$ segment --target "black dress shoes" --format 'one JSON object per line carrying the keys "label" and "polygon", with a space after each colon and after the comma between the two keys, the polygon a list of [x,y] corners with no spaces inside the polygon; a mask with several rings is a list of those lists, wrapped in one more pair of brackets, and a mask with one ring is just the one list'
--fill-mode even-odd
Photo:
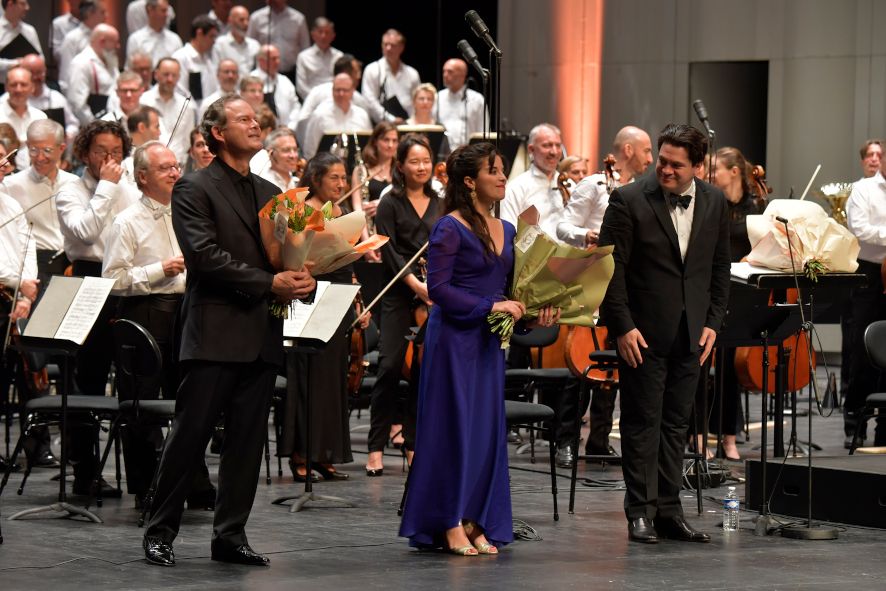
{"label": "black dress shoes", "polygon": [[556,465],[561,468],[572,468],[574,461],[574,455],[572,446],[567,445],[559,448],[556,454]]}
{"label": "black dress shoes", "polygon": [[[86,481],[75,478],[72,489],[74,495],[91,496],[94,494],[93,483],[92,481]],[[100,478],[100,482],[102,498],[122,498],[122,491],[108,483],[104,478]]]}
{"label": "black dress shoes", "polygon": [[628,521],[629,540],[644,543],[653,544],[658,542],[658,538],[656,530],[651,520],[645,517],[633,519]]}
{"label": "black dress shoes", "polygon": [[41,468],[55,468],[59,467],[59,462],[49,449],[45,449],[38,453],[33,459],[33,466]]}
{"label": "black dress shoes", "polygon": [[211,559],[217,561],[254,566],[268,566],[270,562],[269,558],[253,551],[249,545],[244,544],[234,548],[218,546],[213,545]]}
{"label": "black dress shoes", "polygon": [[655,518],[655,528],[661,538],[673,539],[682,541],[706,543],[710,541],[710,536],[691,527],[682,515],[668,518]]}
{"label": "black dress shoes", "polygon": [[174,552],[171,544],[163,541],[159,538],[146,536],[143,540],[143,546],[145,553],[145,557],[148,563],[163,566],[175,566]]}

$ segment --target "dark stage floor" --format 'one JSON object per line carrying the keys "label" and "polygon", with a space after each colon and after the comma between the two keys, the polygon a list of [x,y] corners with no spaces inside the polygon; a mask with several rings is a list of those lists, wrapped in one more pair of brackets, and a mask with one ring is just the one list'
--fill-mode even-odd
{"label": "dark stage floor", "polygon": [[[496,557],[462,558],[439,553],[418,553],[396,536],[398,524],[396,510],[405,476],[400,470],[398,458],[386,458],[386,476],[368,480],[361,471],[365,456],[357,455],[358,463],[343,467],[352,477],[347,483],[317,483],[315,492],[341,496],[358,505],[355,509],[312,507],[296,515],[269,503],[274,498],[297,490],[289,473],[278,479],[274,462],[272,485],[266,486],[263,474],[248,530],[253,547],[271,556],[271,568],[250,568],[210,562],[211,513],[188,511],[175,548],[179,565],[172,569],[148,566],[143,560],[132,497],[108,501],[98,512],[105,524],[80,523],[59,518],[8,522],[5,517],[22,508],[54,502],[58,486],[49,480],[55,471],[36,470],[21,498],[14,493],[21,475],[15,475],[0,501],[5,542],[0,548],[0,589],[173,589],[454,589],[630,589],[662,591],[673,589],[886,589],[886,567],[883,560],[886,531],[842,526],[838,541],[810,542],[752,535],[752,513],[743,513],[742,531],[725,535],[720,529],[720,500],[726,489],[705,490],[704,515],[696,515],[694,493],[685,492],[684,504],[691,521],[714,535],[711,545],[670,542],[649,546],[628,543],[623,512],[619,469],[580,468],[582,474],[615,482],[610,488],[579,487],[576,514],[567,514],[568,478],[560,478],[560,522],[553,522],[548,476],[512,470],[513,515],[536,529],[542,541],[517,541]],[[815,441],[824,447],[822,455],[843,455],[841,415],[815,419]],[[364,419],[353,421],[355,450],[365,444]],[[527,455],[512,455],[512,466],[530,467]],[[541,450],[538,468],[545,467],[546,451]],[[749,444],[741,448],[743,455],[755,455]],[[210,470],[217,470],[217,456],[210,456]],[[806,440],[805,417],[799,435]],[[111,479],[113,466],[105,474]]]}

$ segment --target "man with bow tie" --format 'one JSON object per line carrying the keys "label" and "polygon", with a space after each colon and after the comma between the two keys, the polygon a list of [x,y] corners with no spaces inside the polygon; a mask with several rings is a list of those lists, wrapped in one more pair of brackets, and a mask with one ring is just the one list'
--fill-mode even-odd
{"label": "man with bow tie", "polygon": [[[181,175],[175,154],[160,142],[151,140],[138,147],[133,155],[133,178],[142,195],[139,200],[117,216],[110,231],[101,276],[117,280],[112,293],[120,297],[118,317],[134,321],[144,327],[157,341],[163,360],[163,373],[154,379],[142,379],[139,383],[139,399],[156,399],[162,390],[163,399],[174,400],[178,383],[178,372],[174,351],[174,324],[185,288],[185,263],[172,226],[170,206],[173,186]],[[163,438],[158,427],[130,427],[122,431],[124,459],[129,494],[134,494],[136,507],[140,508],[157,465],[157,450]],[[212,509],[216,492],[211,484],[204,464],[195,477],[189,496],[189,506]],[[132,399],[127,380],[119,380],[118,389],[121,399]]]}
{"label": "man with bow tie", "polygon": [[619,358],[623,470],[626,487],[625,508],[631,541],[655,543],[660,537],[707,543],[709,536],[692,528],[683,517],[680,497],[685,440],[701,365],[709,355],[725,315],[730,280],[729,225],[727,202],[721,190],[694,178],[707,150],[707,140],[701,132],[685,124],[668,124],[658,138],[659,155],[654,175],[614,190],[605,213],[598,244],[614,246],[615,271],[600,311],[611,333],[616,336]]}

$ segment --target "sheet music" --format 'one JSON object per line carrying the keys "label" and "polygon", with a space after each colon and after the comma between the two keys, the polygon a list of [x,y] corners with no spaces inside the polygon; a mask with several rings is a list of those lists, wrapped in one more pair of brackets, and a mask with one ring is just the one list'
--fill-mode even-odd
{"label": "sheet music", "polygon": [[79,289],[55,335],[55,339],[67,340],[82,345],[99,315],[106,300],[116,282],[115,280],[96,277],[84,277]]}
{"label": "sheet music", "polygon": [[52,276],[39,303],[33,311],[24,332],[24,336],[50,339],[54,337],[65,316],[83,281],[81,277]]}
{"label": "sheet music", "polygon": [[284,320],[283,330],[284,336],[292,338],[301,336],[302,331],[316,308],[316,304],[322,299],[323,295],[332,283],[318,280],[313,304],[306,304],[298,300],[294,301],[290,308],[288,318]]}
{"label": "sheet music", "polygon": [[742,279],[747,280],[751,275],[774,274],[786,274],[784,271],[751,265],[750,263],[744,262],[736,262],[731,264],[731,275]]}

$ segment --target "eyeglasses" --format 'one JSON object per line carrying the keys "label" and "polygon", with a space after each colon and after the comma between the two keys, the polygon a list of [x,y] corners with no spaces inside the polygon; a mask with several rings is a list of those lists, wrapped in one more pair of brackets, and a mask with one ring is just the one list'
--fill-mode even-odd
{"label": "eyeglasses", "polygon": [[162,175],[166,175],[173,171],[177,172],[181,172],[181,167],[177,164],[170,165],[165,165],[157,167],[156,170],[158,172]]}
{"label": "eyeglasses", "polygon": [[31,157],[39,155],[37,154],[42,154],[47,157],[52,156],[56,149],[55,147],[48,147],[42,148],[32,147],[28,147],[28,152]]}
{"label": "eyeglasses", "polygon": [[110,151],[110,152],[101,148],[95,148],[90,151],[93,155],[98,157],[103,160],[109,155],[115,158],[123,158],[123,153],[122,149],[117,149]]}
{"label": "eyeglasses", "polygon": [[117,88],[117,93],[121,95],[133,95],[139,93],[141,90],[141,88]]}

